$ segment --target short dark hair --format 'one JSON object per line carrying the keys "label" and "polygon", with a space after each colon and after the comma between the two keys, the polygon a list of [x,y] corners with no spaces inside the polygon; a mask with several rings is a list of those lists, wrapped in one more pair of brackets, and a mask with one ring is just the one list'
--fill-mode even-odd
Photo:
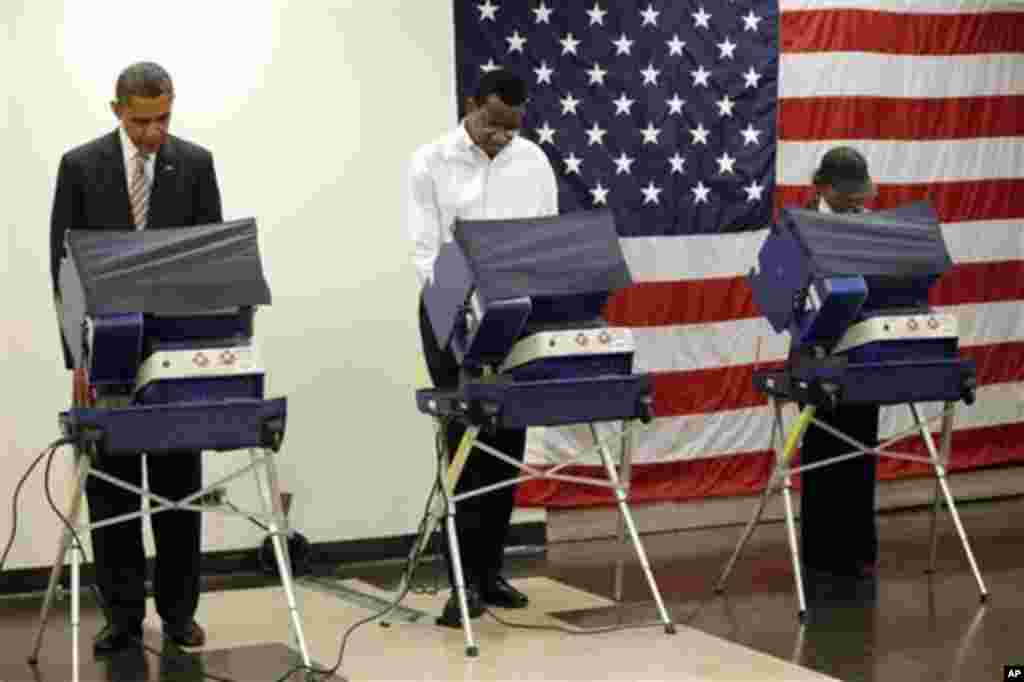
{"label": "short dark hair", "polygon": [[478,82],[476,90],[473,96],[477,103],[482,104],[490,95],[494,94],[507,105],[514,107],[523,106],[527,101],[528,91],[526,82],[515,74],[505,69],[497,69],[485,73]]}
{"label": "short dark hair", "polygon": [[121,104],[126,103],[129,97],[134,96],[151,98],[160,96],[165,94],[173,96],[174,92],[172,80],[168,72],[161,65],[151,62],[138,62],[127,67],[120,73],[116,85],[116,98]]}

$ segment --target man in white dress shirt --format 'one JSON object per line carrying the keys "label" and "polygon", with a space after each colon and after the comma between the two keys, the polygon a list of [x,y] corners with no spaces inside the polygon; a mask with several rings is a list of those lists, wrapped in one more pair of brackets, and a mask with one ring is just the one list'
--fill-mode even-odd
{"label": "man in white dress shirt", "polygon": [[[458,127],[415,151],[409,173],[408,225],[414,245],[414,259],[421,288],[433,282],[435,261],[442,243],[451,241],[454,220],[492,220],[551,216],[558,214],[557,183],[549,161],[538,145],[520,136],[527,98],[525,81],[502,69],[485,74],[466,104],[467,114]],[[501,576],[504,548],[514,501],[514,487],[510,486],[460,502],[456,518],[459,544],[466,580],[470,617],[481,616],[485,605],[509,608],[524,608],[529,600]],[[421,298],[419,312],[423,349],[433,383],[438,388],[457,388],[460,370],[450,349],[439,347]],[[484,487],[516,476],[517,469],[477,449],[471,454],[457,487],[459,493]],[[481,440],[521,462],[525,449],[526,429],[503,429]],[[462,624],[454,589],[437,624],[460,628]],[[454,453],[465,427],[453,422],[446,433],[448,450]]]}

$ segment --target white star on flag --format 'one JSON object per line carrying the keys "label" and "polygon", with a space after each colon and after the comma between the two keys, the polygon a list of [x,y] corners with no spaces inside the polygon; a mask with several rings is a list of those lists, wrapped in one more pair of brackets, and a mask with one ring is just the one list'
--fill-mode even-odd
{"label": "white star on flag", "polygon": [[727,152],[723,152],[722,156],[717,158],[716,160],[719,166],[719,174],[735,174],[734,165],[737,159],[730,156]]}
{"label": "white star on flag", "polygon": [[662,191],[662,188],[656,187],[651,180],[646,188],[641,188],[641,190],[644,195],[644,200],[643,202],[645,205],[651,203],[660,204],[659,196]]}
{"label": "white star on flag", "polygon": [[502,66],[496,64],[493,59],[489,59],[487,63],[480,66],[481,70],[485,73],[489,73],[493,71],[500,70],[502,69]]}
{"label": "white star on flag", "polygon": [[671,165],[671,174],[680,173],[680,174],[684,173],[685,158],[680,155],[678,151],[672,156],[668,160]]}
{"label": "white star on flag", "polygon": [[640,71],[644,77],[644,86],[651,85],[657,86],[657,79],[661,72],[661,71],[653,68],[653,63],[649,63],[648,68]]}
{"label": "white star on flag", "polygon": [[755,88],[758,86],[758,82],[762,76],[754,70],[754,66],[751,66],[748,71],[742,74],[745,81],[745,88]]}
{"label": "white star on flag", "polygon": [[613,159],[613,161],[616,165],[616,175],[623,174],[631,175],[631,166],[634,162],[636,158],[628,157],[623,151],[619,158]]}
{"label": "white star on flag", "polygon": [[693,137],[693,140],[692,144],[702,144],[707,145],[708,141],[708,137],[710,130],[705,129],[701,123],[698,123],[698,127],[695,129],[690,129],[689,131]]}
{"label": "white star on flag", "polygon": [[536,129],[536,131],[539,136],[539,143],[541,144],[548,143],[554,145],[554,137],[558,130],[551,128],[546,120],[541,128]]}
{"label": "white star on flag", "polygon": [[628,39],[624,32],[617,41],[612,41],[612,44],[616,45],[616,55],[631,55],[631,47],[635,41]]}
{"label": "white star on flag", "polygon": [[711,188],[705,186],[702,181],[698,181],[698,184],[691,189],[695,196],[694,204],[705,203],[709,203],[708,196]]}
{"label": "white star on flag", "polygon": [[585,131],[589,138],[588,146],[591,146],[595,144],[603,144],[603,137],[607,134],[607,130],[600,128],[599,124],[595,122],[592,128]]}
{"label": "white star on flag", "polygon": [[643,21],[642,26],[652,25],[657,27],[657,22],[660,12],[653,9],[653,4],[649,4],[647,9],[640,12],[643,17]]}
{"label": "white star on flag", "polygon": [[759,137],[762,131],[758,129],[753,128],[752,124],[749,123],[746,129],[740,131],[744,139],[744,146],[751,144],[760,144]]}
{"label": "white star on flag", "polygon": [[712,15],[706,12],[702,5],[698,12],[690,14],[695,18],[695,28],[698,27],[710,28],[709,21]]}
{"label": "white star on flag", "polygon": [[536,16],[535,24],[543,23],[550,24],[550,17],[553,12],[553,10],[547,7],[545,3],[542,1],[539,7],[532,10]]}
{"label": "white star on flag", "polygon": [[481,14],[480,17],[480,22],[486,19],[492,21],[496,21],[496,13],[500,7],[499,5],[493,5],[490,0],[485,0],[485,4],[478,4],[477,7]]}
{"label": "white star on flag", "polygon": [[635,101],[635,100],[627,98],[624,91],[619,98],[613,101],[616,107],[615,116],[623,115],[631,115],[631,108]]}
{"label": "white star on flag", "polygon": [[518,31],[515,31],[513,35],[505,38],[509,44],[508,53],[516,52],[523,53],[523,47],[526,43],[527,39],[521,36]]}
{"label": "white star on flag", "polygon": [[719,117],[732,117],[733,113],[733,107],[735,106],[735,102],[727,95],[725,95],[722,100],[715,101],[715,103],[719,110]]}
{"label": "white star on flag", "polygon": [[551,85],[551,77],[554,72],[546,63],[546,61],[542,61],[540,67],[533,69],[537,76],[537,85],[544,83]]}
{"label": "white star on flag", "polygon": [[758,25],[762,18],[758,16],[751,9],[749,14],[743,17],[741,17],[744,23],[744,31],[752,31],[756,32],[758,29]]}
{"label": "white star on flag", "polygon": [[720,59],[728,58],[730,59],[734,59],[734,52],[738,44],[732,43],[730,39],[727,36],[724,41],[716,44],[720,51]]}
{"label": "white star on flag", "polygon": [[568,33],[560,42],[563,47],[562,55],[570,53],[577,56],[577,47],[581,41],[574,38],[573,33]]}
{"label": "white star on flag", "polygon": [[678,93],[674,93],[673,98],[665,101],[669,108],[669,115],[682,115],[682,107],[686,102],[678,97]]}
{"label": "white star on flag", "polygon": [[594,7],[586,12],[590,17],[590,25],[598,24],[603,25],[604,16],[607,14],[607,11],[602,9],[596,2]]}
{"label": "white star on flag", "polygon": [[602,183],[598,181],[597,185],[589,190],[593,197],[593,203],[596,205],[602,204],[607,206],[607,196],[609,192],[608,188],[603,187]]}
{"label": "white star on flag", "polygon": [[572,114],[576,115],[577,113],[576,108],[580,102],[580,100],[574,98],[572,93],[568,93],[565,98],[560,99],[562,107],[562,114],[565,115],[571,112]]}
{"label": "white star on flag", "polygon": [[693,86],[701,85],[705,87],[709,87],[708,78],[712,75],[710,71],[705,70],[703,66],[699,64],[698,70],[690,72],[694,79]]}
{"label": "white star on flag", "polygon": [[603,69],[600,65],[595,63],[594,67],[591,69],[586,71],[590,78],[589,85],[598,84],[603,85],[605,76],[608,74],[608,71]]}
{"label": "white star on flag", "polygon": [[744,186],[743,189],[747,194],[747,201],[749,202],[762,200],[762,193],[764,189],[764,186],[759,184],[755,179],[749,186]]}
{"label": "white star on flag", "polygon": [[669,56],[677,55],[682,57],[683,53],[682,48],[686,46],[686,42],[680,40],[677,34],[674,34],[671,41],[665,41],[669,48]]}
{"label": "white star on flag", "polygon": [[570,174],[575,173],[579,175],[583,160],[575,156],[571,151],[569,157],[563,159],[566,165],[566,174]]}
{"label": "white star on flag", "polygon": [[643,137],[643,144],[658,144],[658,138],[662,129],[654,128],[652,122],[649,122],[647,128],[641,130]]}

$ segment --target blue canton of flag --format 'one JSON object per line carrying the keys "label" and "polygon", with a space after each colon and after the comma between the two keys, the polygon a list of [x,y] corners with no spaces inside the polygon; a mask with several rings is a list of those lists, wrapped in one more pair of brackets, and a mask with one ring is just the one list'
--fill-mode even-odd
{"label": "blue canton of flag", "polygon": [[460,103],[469,94],[482,73],[495,68],[507,68],[527,80],[531,94],[523,133],[544,148],[559,179],[560,211],[609,207],[614,211],[621,236],[650,236],[732,232],[765,227],[771,221],[775,170],[775,133],[778,68],[778,0],[640,2],[619,0],[455,0],[456,70]]}

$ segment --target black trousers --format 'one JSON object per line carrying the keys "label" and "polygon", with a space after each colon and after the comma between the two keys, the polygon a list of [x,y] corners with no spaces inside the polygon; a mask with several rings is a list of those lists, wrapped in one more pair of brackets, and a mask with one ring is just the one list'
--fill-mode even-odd
{"label": "black trousers", "polygon": [[[198,512],[162,511],[150,517],[156,551],[153,584],[157,612],[163,621],[173,627],[180,627],[192,622],[198,603],[199,587],[201,518]],[[97,579],[112,625],[128,629],[140,627],[145,615],[145,593],[146,561],[143,542],[142,517],[93,530],[91,534]],[[148,456],[148,481],[152,493],[177,501],[200,489],[202,480],[201,452],[179,452]],[[141,496],[94,477],[87,479],[86,490],[90,518],[93,523],[140,510]],[[142,457],[137,455],[100,455],[93,467],[133,485],[141,486]]]}
{"label": "black trousers", "polygon": [[[877,457],[870,455],[862,456],[802,473],[801,516],[802,553],[805,564],[816,569],[844,575],[854,575],[860,563],[875,563],[878,551],[875,503]],[[816,418],[856,440],[873,447],[878,444],[879,410],[878,405],[843,405],[831,412],[819,408]],[[801,464],[809,464],[854,451],[853,446],[812,425],[805,434],[801,451]]]}
{"label": "black trousers", "polygon": [[[492,581],[500,575],[514,501],[515,486],[510,486],[461,501],[456,505],[456,531],[467,585],[479,587]],[[459,367],[450,349],[440,349],[421,298],[419,309],[419,320],[423,350],[434,387],[442,389],[453,389],[459,386]],[[473,448],[456,487],[456,494],[471,491],[515,477],[520,472],[514,467],[477,448]],[[521,462],[525,453],[526,429],[500,429],[490,435],[481,430],[480,441]],[[452,421],[445,434],[448,451],[453,456],[465,430],[465,425]],[[449,555],[449,579],[454,583]]]}

